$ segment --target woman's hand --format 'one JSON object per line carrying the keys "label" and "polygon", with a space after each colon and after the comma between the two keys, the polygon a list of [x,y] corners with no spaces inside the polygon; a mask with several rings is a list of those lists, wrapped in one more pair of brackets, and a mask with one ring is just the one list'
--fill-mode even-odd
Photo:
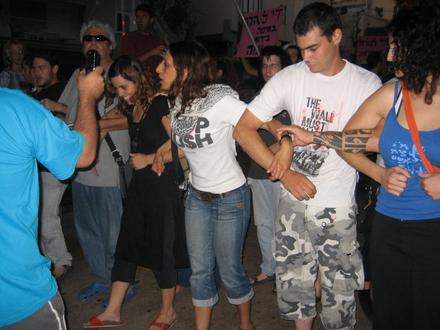
{"label": "woman's hand", "polygon": [[406,189],[408,179],[410,178],[410,173],[405,169],[397,166],[390,168],[383,168],[383,172],[380,176],[380,180],[379,182],[389,193],[393,195],[398,196]]}
{"label": "woman's hand", "polygon": [[139,170],[148,166],[152,164],[154,159],[154,154],[131,153],[130,153],[129,164],[134,170]]}
{"label": "woman's hand", "polygon": [[159,149],[154,156],[154,158],[152,166],[152,170],[159,176],[162,174],[165,168],[164,163],[164,158],[162,153]]}
{"label": "woman's hand", "polygon": [[440,198],[440,174],[436,173],[432,174],[426,173],[418,173],[421,178],[421,185],[426,194],[430,196],[435,200],[439,200]]}
{"label": "woman's hand", "polygon": [[274,153],[274,157],[269,167],[266,172],[270,175],[270,179],[274,181],[282,178],[288,169],[289,171],[292,161],[293,153],[293,149],[290,144],[281,144],[278,150]]}

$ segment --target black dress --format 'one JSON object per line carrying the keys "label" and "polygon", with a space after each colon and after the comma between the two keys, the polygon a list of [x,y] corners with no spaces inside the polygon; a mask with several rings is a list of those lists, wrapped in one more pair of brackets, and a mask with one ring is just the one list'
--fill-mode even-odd
{"label": "black dress", "polygon": [[[174,259],[175,268],[185,268],[189,266],[185,235],[183,202],[176,184],[175,172],[172,163],[165,164],[165,170],[160,177],[152,170],[151,166],[135,171],[128,188],[127,197],[121,224],[121,228],[115,255],[115,259],[121,259],[155,270],[161,270],[163,264],[169,264],[169,256]],[[169,138],[161,122],[162,118],[170,112],[166,96],[159,95],[155,98],[139,124],[138,131],[133,123],[132,116],[128,115],[130,136],[132,140],[136,138],[136,152],[147,154],[154,153]]]}

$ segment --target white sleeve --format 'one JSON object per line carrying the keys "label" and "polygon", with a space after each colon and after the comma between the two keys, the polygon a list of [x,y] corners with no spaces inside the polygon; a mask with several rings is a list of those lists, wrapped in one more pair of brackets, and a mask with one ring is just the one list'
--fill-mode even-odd
{"label": "white sleeve", "polygon": [[264,122],[266,122],[274,116],[286,108],[286,104],[284,95],[288,89],[286,85],[287,80],[286,80],[288,72],[284,71],[279,73],[270,79],[265,85],[261,91],[249,105],[248,103],[248,110],[252,112],[257,118]]}
{"label": "white sleeve", "polygon": [[216,106],[221,107],[221,117],[223,121],[233,126],[235,126],[239,120],[246,109],[246,104],[237,98],[230,95],[227,95],[221,99]]}

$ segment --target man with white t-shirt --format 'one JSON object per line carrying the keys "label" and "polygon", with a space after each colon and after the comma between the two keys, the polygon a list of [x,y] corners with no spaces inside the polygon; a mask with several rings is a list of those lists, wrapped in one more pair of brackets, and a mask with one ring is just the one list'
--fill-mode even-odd
{"label": "man with white t-shirt", "polygon": [[[283,188],[275,231],[275,250],[278,305],[283,319],[295,320],[296,330],[311,329],[316,312],[316,302],[314,284],[318,277],[321,282],[321,319],[326,329],[352,329],[356,321],[355,316],[356,308],[354,290],[363,288],[363,269],[356,236],[356,207],[354,193],[357,176],[356,171],[341,159],[335,151],[321,146],[312,145],[303,147],[295,147],[290,168],[282,177]],[[341,58],[339,46],[342,38],[341,21],[335,9],[325,3],[314,3],[302,8],[293,25],[297,44],[301,50],[304,61],[283,69],[266,84],[261,92],[250,104],[235,129],[234,136],[253,159],[266,169],[271,167],[274,156],[257,135],[257,129],[283,109],[289,112],[292,123],[312,131],[341,130],[356,110],[367,97],[380,87],[380,81],[377,76]],[[276,160],[284,158],[277,155]]]}

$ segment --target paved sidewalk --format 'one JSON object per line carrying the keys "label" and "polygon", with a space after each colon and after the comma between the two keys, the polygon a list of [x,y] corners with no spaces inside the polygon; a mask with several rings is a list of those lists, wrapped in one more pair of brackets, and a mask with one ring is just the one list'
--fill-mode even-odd
{"label": "paved sidewalk", "polygon": [[[74,229],[72,213],[68,210],[64,215],[63,222],[67,244],[73,256],[73,267],[60,281],[60,290],[66,305],[68,326],[70,330],[82,329],[81,325],[91,317],[101,312],[100,303],[104,296],[99,298],[94,301],[82,304],[77,298],[78,291],[90,283],[91,279],[78,242]],[[137,296],[123,308],[122,315],[123,326],[118,328],[122,330],[134,330],[147,329],[147,325],[155,318],[160,307],[160,291],[155,282],[154,277],[151,271],[143,268],[138,268],[139,292]],[[265,283],[255,287],[255,296],[252,302],[252,318],[257,330],[275,330],[294,329],[293,322],[285,321],[279,318],[276,302],[276,297],[272,290],[272,283]],[[212,330],[221,330],[238,329],[238,317],[235,306],[230,305],[222,292],[220,296],[220,301],[214,308],[212,324]],[[186,330],[193,329],[193,310],[189,288],[177,295],[176,300],[177,321],[172,330]],[[244,260],[249,274],[253,275],[257,273],[260,260],[260,254],[256,234],[255,226],[251,223],[246,243]],[[358,323],[355,330],[371,330],[371,325],[358,306]],[[323,330],[320,320],[315,321],[314,330]]]}

